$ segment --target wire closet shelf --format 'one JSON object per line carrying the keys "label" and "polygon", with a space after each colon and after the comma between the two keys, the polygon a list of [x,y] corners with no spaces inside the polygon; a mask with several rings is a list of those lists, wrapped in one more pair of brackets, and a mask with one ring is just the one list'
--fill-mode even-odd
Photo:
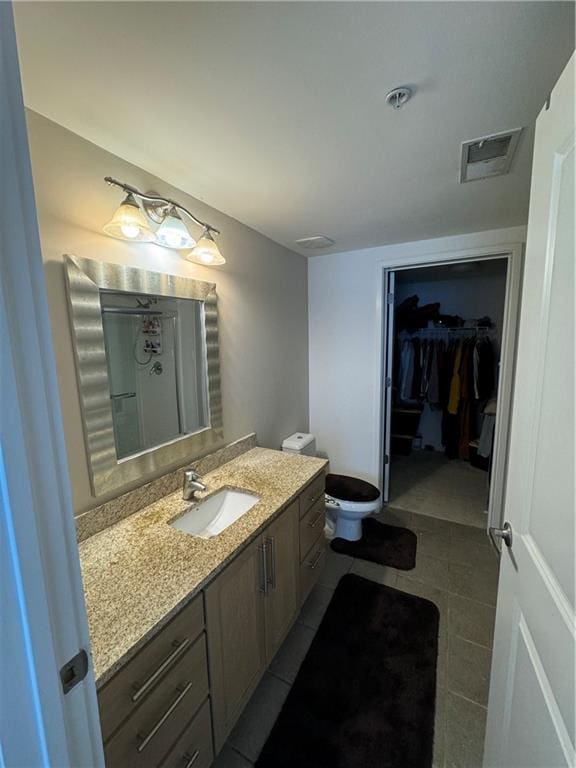
{"label": "wire closet shelf", "polygon": [[465,327],[458,327],[452,328],[442,327],[420,328],[412,330],[403,329],[398,332],[399,336],[406,338],[411,338],[415,336],[420,337],[420,336],[441,334],[446,335],[454,334],[483,335],[492,335],[496,334],[497,330],[495,326],[491,327],[485,326],[469,326]]}

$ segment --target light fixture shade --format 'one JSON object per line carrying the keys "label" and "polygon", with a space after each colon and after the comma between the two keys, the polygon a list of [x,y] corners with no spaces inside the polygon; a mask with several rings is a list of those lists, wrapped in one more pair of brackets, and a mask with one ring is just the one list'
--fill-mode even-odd
{"label": "light fixture shade", "polygon": [[132,194],[128,194],[116,211],[110,222],[103,227],[103,231],[110,236],[120,239],[137,242],[149,242],[154,241],[155,235],[151,228],[144,214]]}
{"label": "light fixture shade", "polygon": [[191,252],[184,257],[188,260],[206,266],[216,266],[225,264],[226,262],[219,249],[209,229],[205,229],[204,233]]}
{"label": "light fixture shade", "polygon": [[167,215],[157,231],[155,240],[157,244],[173,249],[191,249],[196,245],[196,241],[190,234],[185,224],[175,208],[172,208]]}

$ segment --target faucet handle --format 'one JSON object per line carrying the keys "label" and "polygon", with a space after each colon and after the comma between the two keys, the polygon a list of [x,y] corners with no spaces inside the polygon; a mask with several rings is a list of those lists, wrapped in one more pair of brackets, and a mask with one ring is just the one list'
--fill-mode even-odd
{"label": "faucet handle", "polygon": [[184,477],[186,481],[192,481],[200,479],[201,475],[194,469],[192,468],[188,468],[184,470]]}

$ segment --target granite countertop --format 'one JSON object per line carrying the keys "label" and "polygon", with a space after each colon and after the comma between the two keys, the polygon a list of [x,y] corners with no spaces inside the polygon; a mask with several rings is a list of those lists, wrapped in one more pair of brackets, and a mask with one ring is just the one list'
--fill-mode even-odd
{"label": "granite countertop", "polygon": [[96,684],[100,687],[226,565],[241,548],[254,538],[265,525],[300,492],[301,488],[327,467],[327,460],[290,454],[262,448],[254,448],[203,477],[208,491],[198,495],[199,500],[225,487],[253,492],[260,497],[258,503],[222,533],[210,539],[201,539],[172,528],[168,523],[188,509],[192,502],[182,500],[181,492],[172,493],[84,541],[79,546]]}

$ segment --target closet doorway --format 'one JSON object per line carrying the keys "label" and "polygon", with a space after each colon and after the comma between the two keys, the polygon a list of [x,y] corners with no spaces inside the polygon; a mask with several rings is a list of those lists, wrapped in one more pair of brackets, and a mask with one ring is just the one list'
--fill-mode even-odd
{"label": "closet doorway", "polygon": [[382,468],[383,497],[389,506],[478,528],[499,527],[502,513],[519,289],[519,253],[514,261],[511,254],[489,254],[475,258],[454,259],[437,263],[419,263],[384,270],[384,309]]}

